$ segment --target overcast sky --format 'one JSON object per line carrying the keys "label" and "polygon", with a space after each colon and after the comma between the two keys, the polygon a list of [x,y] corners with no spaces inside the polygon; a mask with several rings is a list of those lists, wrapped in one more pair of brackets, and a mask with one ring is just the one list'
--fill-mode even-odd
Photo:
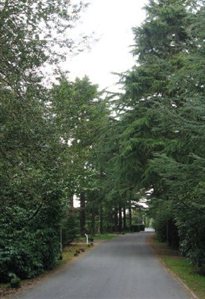
{"label": "overcast sky", "polygon": [[77,76],[81,78],[85,75],[87,75],[93,83],[98,84],[101,89],[109,87],[109,90],[113,90],[114,86],[117,81],[117,77],[110,73],[115,72],[122,72],[127,70],[134,64],[134,60],[130,52],[133,41],[132,27],[139,26],[145,17],[144,5],[149,1],[147,0],[89,0],[90,4],[84,13],[76,32],[84,32],[89,33],[94,32],[99,41],[91,44],[91,50],[87,50],[67,61],[64,65],[64,68],[70,71],[72,79]]}

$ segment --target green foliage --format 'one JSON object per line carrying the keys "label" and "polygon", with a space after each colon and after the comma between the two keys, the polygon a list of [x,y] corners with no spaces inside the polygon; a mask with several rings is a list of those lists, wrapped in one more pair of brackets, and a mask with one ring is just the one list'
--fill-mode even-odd
{"label": "green foliage", "polygon": [[20,278],[13,273],[10,273],[9,277],[11,278],[10,283],[10,287],[13,288],[19,288],[21,284],[21,282]]}
{"label": "green foliage", "polygon": [[48,229],[43,229],[32,232],[30,230],[18,231],[15,232],[11,235],[1,235],[0,268],[0,272],[1,282],[5,282],[9,281],[9,273],[13,272],[22,279],[29,278],[33,277],[39,274],[44,270],[51,269],[55,264],[58,258],[59,250],[59,235],[53,229],[47,228]]}
{"label": "green foliage", "polygon": [[[72,192],[68,187],[64,169],[64,148],[60,142],[57,128],[53,121],[53,112],[51,108],[50,90],[45,87],[42,74],[46,63],[50,63],[52,69],[56,69],[63,53],[58,50],[64,46],[69,50],[73,49],[73,44],[69,32],[74,25],[83,6],[80,2],[75,4],[63,0],[43,1],[0,1],[0,33],[1,37],[0,44],[0,91],[1,97],[0,104],[1,108],[0,117],[1,124],[0,139],[0,170],[1,174],[0,181],[1,185],[0,196],[0,281],[9,281],[9,273],[13,273],[20,278],[26,278],[33,277],[41,272],[54,266],[59,256],[60,249],[59,230],[66,206],[64,201]],[[54,53],[54,48],[58,51]]]}
{"label": "green foliage", "polygon": [[155,225],[159,238],[175,246],[178,242],[178,233],[180,238],[180,245],[183,253],[202,269],[204,265],[204,197],[203,189],[205,173],[204,158],[204,142],[205,138],[204,117],[205,108],[204,103],[204,91],[205,85],[203,72],[204,58],[204,15],[205,9],[203,1],[153,0],[146,6],[147,16],[145,22],[139,27],[133,29],[135,41],[133,52],[137,59],[137,64],[132,69],[122,76],[125,92],[115,104],[119,112],[118,119],[115,125],[117,133],[115,155],[111,161],[114,169],[112,179],[114,183],[115,194],[122,194],[126,187],[131,191],[131,199],[140,190],[153,190],[151,197],[152,214],[155,219]]}
{"label": "green foliage", "polygon": [[80,217],[75,213],[74,215],[71,211],[71,213],[67,213],[69,214],[63,219],[62,228],[62,237],[63,245],[66,245],[70,243],[78,236],[80,232],[79,229],[79,225],[77,216]]}
{"label": "green foliage", "polygon": [[[205,9],[203,1],[151,0],[147,6],[147,19],[141,27],[134,29],[135,44],[133,52],[137,57],[137,65],[121,77],[125,92],[116,99],[110,99],[110,105],[108,110],[108,99],[102,100],[101,95],[87,77],[70,82],[65,75],[61,75],[58,83],[53,85],[50,90],[44,86],[42,72],[43,66],[49,62],[54,70],[63,53],[60,49],[66,45],[71,51],[74,45],[69,36],[69,31],[73,26],[83,6],[81,2],[75,5],[65,0],[47,0],[43,2],[38,1],[3,1],[0,5],[0,49],[0,91],[1,95],[0,168],[1,173],[0,182],[2,187],[0,191],[0,278],[2,282],[10,281],[9,273],[13,273],[12,284],[18,286],[18,279],[32,277],[54,266],[60,254],[61,228],[64,245],[70,242],[80,230],[82,234],[87,229],[93,234],[104,229],[120,231],[132,228],[132,210],[139,199],[146,195],[146,190],[152,189],[151,200],[151,213],[155,220],[155,225],[159,238],[177,246],[179,232],[181,251],[188,257],[203,271],[205,263],[204,215],[205,139],[204,115],[205,111],[204,52],[204,19]],[[81,207],[78,213],[74,214],[71,199],[75,193],[80,197]],[[109,111],[115,107],[115,117],[110,117]],[[55,54],[51,49],[57,49]]]}
{"label": "green foliage", "polygon": [[[80,214],[80,228],[81,234],[84,234],[86,226],[86,217],[89,213],[89,206],[91,202],[96,206],[95,211],[98,214],[99,202],[99,185],[100,169],[98,161],[98,149],[99,137],[104,129],[104,124],[108,116],[106,102],[102,100],[100,95],[97,90],[97,86],[92,84],[87,77],[81,79],[77,79],[73,82],[68,82],[65,77],[61,77],[59,83],[59,84],[53,86],[52,93],[52,111],[55,116],[53,121],[56,125],[58,134],[62,144],[63,152],[64,170],[71,193],[71,195],[76,194],[79,196],[81,205]],[[98,205],[93,202],[98,200]],[[93,199],[93,195],[95,192],[95,199]],[[93,212],[93,218],[95,217]]]}
{"label": "green foliage", "polygon": [[137,232],[144,231],[145,230],[145,226],[142,224],[137,224],[135,225],[131,225],[130,231],[133,232]]}
{"label": "green foliage", "polygon": [[167,225],[169,220],[172,219],[173,215],[169,202],[161,202],[160,204],[160,208],[155,211],[154,220],[154,227],[156,231],[158,240],[164,242],[168,241],[167,240]]}

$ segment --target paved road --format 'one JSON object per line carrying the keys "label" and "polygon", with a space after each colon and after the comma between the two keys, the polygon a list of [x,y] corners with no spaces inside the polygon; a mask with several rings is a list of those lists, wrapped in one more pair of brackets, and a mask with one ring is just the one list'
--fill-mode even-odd
{"label": "paved road", "polygon": [[85,255],[70,265],[39,283],[32,289],[27,291],[23,294],[19,295],[14,298],[23,299],[174,299],[185,299],[192,298],[178,282],[167,272],[154,255],[152,251],[146,243],[146,239],[150,233],[138,233],[134,234],[128,234],[111,241],[107,241],[89,252]]}

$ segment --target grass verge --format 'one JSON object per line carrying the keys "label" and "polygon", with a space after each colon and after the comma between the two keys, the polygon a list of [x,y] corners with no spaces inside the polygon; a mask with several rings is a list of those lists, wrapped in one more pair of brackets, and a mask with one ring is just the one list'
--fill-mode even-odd
{"label": "grass verge", "polygon": [[77,242],[71,244],[67,246],[63,249],[63,253],[62,260],[58,262],[57,268],[62,265],[70,262],[74,259],[76,258],[81,254],[85,252],[91,248],[93,246],[88,245],[85,243],[77,241]]}
{"label": "grass verge", "polygon": [[155,236],[150,237],[150,243],[152,247],[157,254],[160,258],[164,265],[176,275],[176,276],[180,278],[185,285],[187,285],[190,290],[200,299],[205,299],[205,276],[202,276],[198,274],[196,269],[194,267],[188,260],[183,257],[179,255],[178,251],[170,249],[165,243],[162,243],[156,240]]}

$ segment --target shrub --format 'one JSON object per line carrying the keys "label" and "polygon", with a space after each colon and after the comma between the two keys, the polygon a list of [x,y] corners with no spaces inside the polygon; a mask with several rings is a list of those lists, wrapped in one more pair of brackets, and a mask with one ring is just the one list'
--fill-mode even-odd
{"label": "shrub", "polygon": [[18,277],[22,279],[35,277],[41,273],[45,270],[50,269],[54,266],[58,258],[59,254],[59,239],[57,234],[55,230],[49,229],[42,229],[35,232],[25,232],[13,235],[11,240],[8,236],[4,238],[4,244],[0,244],[1,245],[0,252],[0,282],[9,282],[10,280],[9,273],[15,273]]}
{"label": "shrub", "polygon": [[174,248],[178,248],[179,246],[179,242],[178,227],[177,229],[174,213],[170,202],[162,202],[160,206],[159,206],[155,215],[155,218],[154,227],[156,231],[158,240],[163,242],[167,242],[170,247]]}
{"label": "shrub", "polygon": [[10,287],[13,288],[19,288],[21,285],[21,281],[19,277],[14,273],[10,273],[10,275],[9,275],[11,279],[10,282]]}
{"label": "shrub", "polygon": [[145,229],[145,225],[143,224],[137,224],[135,225],[131,225],[131,229],[130,227],[131,231],[132,232],[138,232],[146,230]]}
{"label": "shrub", "polygon": [[72,242],[76,237],[79,233],[79,229],[76,218],[77,219],[76,215],[69,215],[64,219],[62,229],[62,237],[63,245],[66,245]]}
{"label": "shrub", "polygon": [[183,218],[183,222],[179,220],[178,221],[179,230],[181,242],[180,247],[181,252],[184,256],[188,257],[191,262],[198,267],[199,273],[205,275],[205,235],[204,233],[205,229],[205,225],[204,221],[202,221],[201,217],[188,218],[188,216],[185,221]]}

